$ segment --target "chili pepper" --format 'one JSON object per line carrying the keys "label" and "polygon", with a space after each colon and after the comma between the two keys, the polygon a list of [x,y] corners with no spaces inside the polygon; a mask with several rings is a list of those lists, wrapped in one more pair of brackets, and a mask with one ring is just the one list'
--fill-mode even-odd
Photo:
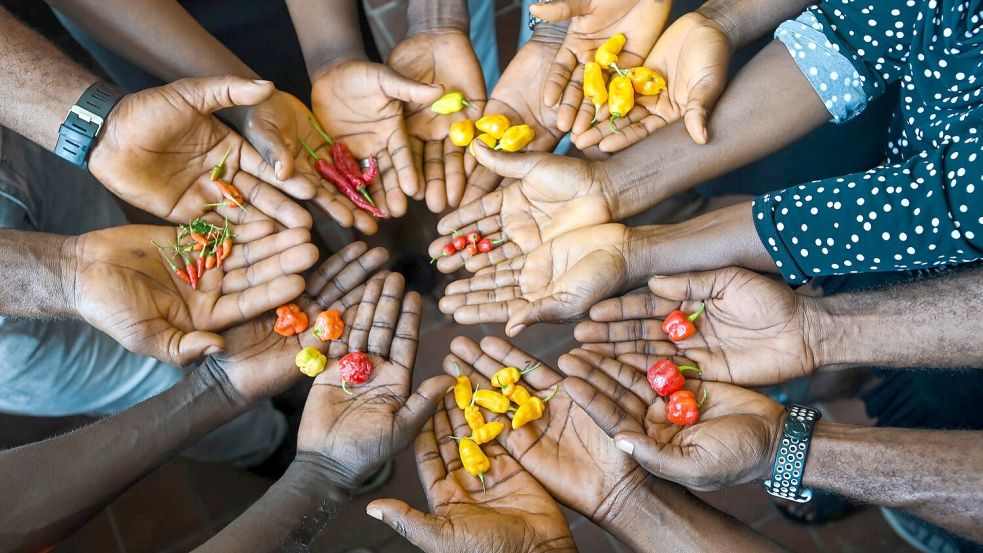
{"label": "chili pepper", "polygon": [[211,254],[206,257],[205,262],[205,269],[208,270],[215,268],[216,264],[216,256],[213,254]]}
{"label": "chili pepper", "polygon": [[198,281],[197,270],[194,264],[190,260],[183,252],[179,251],[179,254],[185,266],[185,270],[190,280],[190,283],[193,289],[197,290],[198,285]]}
{"label": "chili pepper", "polygon": [[351,395],[347,388],[347,383],[356,384],[362,384],[366,382],[372,374],[373,366],[369,357],[364,353],[355,351],[347,354],[340,359],[338,368],[342,383],[342,390],[347,394]]}
{"label": "chili pepper", "polygon": [[457,372],[457,380],[454,389],[454,398],[459,409],[464,409],[472,403],[472,394],[470,378],[466,375],[462,375],[459,367],[455,360],[453,364]]}
{"label": "chili pepper", "polygon": [[491,467],[490,461],[480,448],[480,446],[470,439],[465,438],[459,441],[459,453],[464,469],[471,475],[480,479],[484,490],[484,475]]}
{"label": "chili pepper", "polygon": [[431,105],[431,111],[443,115],[447,115],[461,111],[465,106],[473,109],[478,109],[466,100],[463,93],[458,91],[453,91],[445,94]]}
{"label": "chili pepper", "polygon": [[465,250],[469,257],[473,257],[479,253],[479,251],[476,245],[474,244],[468,244]]}
{"label": "chili pepper", "polygon": [[462,235],[455,235],[452,240],[451,243],[456,251],[461,251],[467,246],[468,242],[466,237]]}
{"label": "chili pepper", "polygon": [[[343,143],[335,141],[332,147],[332,156],[335,166],[361,194],[368,195],[362,189],[366,188],[367,184],[362,178],[361,167],[349,149]],[[365,199],[369,200],[370,196]]]}
{"label": "chili pepper", "polygon": [[[366,186],[374,182],[378,174],[378,164],[374,155],[367,158],[367,166],[366,170],[362,172],[361,177]],[[369,197],[366,192],[366,199],[375,205],[370,196]]]}
{"label": "chili pepper", "polygon": [[205,258],[200,254],[199,254],[196,261],[196,269],[197,279],[201,279],[205,271]]}
{"label": "chili pepper", "polygon": [[278,318],[273,329],[280,335],[289,337],[303,332],[307,329],[309,321],[308,316],[295,303],[291,303],[280,306],[276,310],[276,314]]}
{"label": "chili pepper", "polygon": [[155,241],[151,240],[152,244],[157,248],[160,254],[170,268],[179,279],[191,286],[191,282],[184,268],[179,268],[167,255],[164,250],[164,247],[159,244]]}
{"label": "chili pepper", "polygon": [[497,140],[501,140],[505,133],[511,125],[510,121],[505,115],[497,114],[492,114],[481,117],[475,124],[476,128],[486,134],[490,135]]}
{"label": "chili pepper", "polygon": [[500,245],[506,241],[503,239],[493,241],[488,238],[483,238],[478,244],[478,250],[483,253],[490,252],[494,247]]}
{"label": "chili pepper", "polygon": [[[479,140],[484,143],[490,148],[495,148],[497,145],[497,140],[491,135],[487,133],[482,134],[477,136],[475,140]],[[468,146],[469,153],[474,154],[474,141]]]}
{"label": "chili pepper", "polygon": [[474,403],[491,411],[497,413],[506,413],[510,407],[510,402],[508,398],[501,393],[491,390],[480,389],[474,392],[473,397]]}
{"label": "chili pepper", "polygon": [[472,429],[472,433],[471,436],[457,439],[469,439],[479,445],[487,443],[494,439],[503,432],[505,427],[504,423],[493,421],[485,424],[476,429]]}
{"label": "chili pepper", "polygon": [[224,181],[218,178],[212,180],[213,183],[219,191],[221,196],[225,199],[225,201],[206,205],[223,205],[230,208],[238,207],[244,209],[245,209],[243,205],[245,201],[238,190],[230,183]]}
{"label": "chili pepper", "polygon": [[312,148],[305,141],[301,140],[301,143],[315,161],[315,168],[321,176],[330,182],[355,205],[361,209],[379,218],[386,218],[389,216],[380,210],[366,199],[356,188],[353,184],[348,181],[328,160],[320,158]]}
{"label": "chili pepper", "polygon": [[511,384],[502,388],[503,394],[507,396],[513,403],[520,406],[524,404],[532,397],[526,388],[518,384]]}
{"label": "chili pepper", "polygon": [[[312,126],[322,137],[328,146],[332,148],[332,156],[335,168],[348,184],[352,188],[367,202],[374,207],[376,206],[367,191],[367,185],[375,179],[378,169],[374,157],[370,157],[370,164],[368,170],[363,174],[358,163],[348,148],[343,144],[334,140],[313,117],[309,117],[309,122]],[[307,149],[317,160],[317,156],[308,145]],[[349,195],[346,189],[342,189],[343,194]],[[353,200],[359,208],[365,209],[358,203]],[[372,214],[378,217],[385,217],[380,215]],[[335,182],[329,178],[329,182]]]}
{"label": "chili pepper", "polygon": [[525,425],[542,417],[545,411],[546,403],[558,392],[558,387],[554,386],[553,390],[546,399],[541,399],[535,396],[530,397],[527,401],[521,404],[514,414],[512,420],[512,426],[513,430],[520,428]]}
{"label": "chili pepper", "polygon": [[192,246],[192,251],[197,251],[195,252],[202,251],[203,251],[204,247],[201,244],[197,243]]}
{"label": "chili pepper", "polygon": [[225,164],[232,150],[232,146],[230,145],[227,150],[220,162],[213,166],[210,173],[210,178],[212,181],[219,180],[223,173]]}
{"label": "chili pepper", "polygon": [[601,107],[607,102],[608,98],[607,86],[605,80],[600,64],[596,62],[589,62],[585,64],[583,91],[585,95],[590,99],[595,108],[595,113],[591,125],[597,122],[599,112]]}
{"label": "chili pepper", "polygon": [[696,328],[693,322],[705,311],[705,304],[704,302],[697,311],[688,316],[680,310],[673,310],[664,320],[662,326],[662,330],[673,343],[678,342],[690,337],[696,333]]}
{"label": "chili pepper", "polygon": [[477,231],[470,231],[466,236],[467,241],[472,244],[477,244],[481,239],[481,234]]}
{"label": "chili pepper", "polygon": [[646,67],[636,67],[628,70],[628,77],[632,82],[635,92],[641,95],[648,96],[656,95],[667,90],[666,82],[664,77],[661,73]]}
{"label": "chili pepper", "polygon": [[478,407],[472,403],[464,408],[464,415],[469,427],[473,430],[481,427],[485,424],[485,420]]}
{"label": "chili pepper", "polygon": [[663,359],[654,363],[647,371],[647,380],[654,391],[661,396],[666,397],[671,395],[682,388],[685,382],[685,378],[681,371],[694,371],[701,374],[700,369],[694,366],[686,365],[677,366],[671,359]]}
{"label": "chili pepper", "polygon": [[469,119],[465,119],[452,124],[449,130],[449,137],[452,143],[457,146],[464,147],[468,146],[474,138],[475,134],[475,127],[474,122]]}
{"label": "chili pepper", "polygon": [[327,360],[326,356],[313,347],[307,347],[298,352],[295,358],[295,364],[302,373],[310,377],[315,377],[324,371],[326,366]]}
{"label": "chili pepper", "polygon": [[499,370],[491,376],[491,383],[493,387],[503,388],[509,385],[517,383],[522,377],[540,366],[541,362],[532,363],[530,361],[522,371],[515,367],[506,367]]}
{"label": "chili pepper", "polygon": [[495,150],[510,152],[516,152],[521,150],[527,146],[535,137],[535,131],[528,125],[524,124],[510,127],[504,134],[495,148]]}
{"label": "chili pepper", "polygon": [[203,248],[208,246],[208,241],[202,235],[192,229],[190,232],[190,237],[197,242],[197,246],[199,246]]}
{"label": "chili pepper", "polygon": [[615,125],[616,120],[627,115],[634,107],[634,89],[631,81],[628,77],[617,75],[611,79],[609,86],[609,94],[608,105],[611,113],[610,124],[612,131],[616,133],[621,132]]}
{"label": "chili pepper", "polygon": [[687,390],[679,390],[671,395],[666,406],[667,418],[671,423],[685,426],[694,424],[699,420],[700,414],[700,410],[706,398],[707,393],[704,387],[703,398],[697,403],[695,392]]}
{"label": "chili pepper", "polygon": [[601,67],[607,68],[611,68],[617,71],[618,56],[621,52],[627,40],[625,34],[619,33],[613,36],[606,41],[597,49],[594,59]]}
{"label": "chili pepper", "polygon": [[344,323],[341,318],[341,314],[336,308],[319,313],[316,317],[313,332],[313,336],[323,341],[337,340],[342,336],[344,329]]}

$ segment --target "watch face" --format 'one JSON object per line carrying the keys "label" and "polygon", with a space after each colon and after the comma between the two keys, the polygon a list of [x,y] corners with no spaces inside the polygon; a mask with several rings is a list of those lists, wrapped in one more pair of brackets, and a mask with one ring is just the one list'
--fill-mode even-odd
{"label": "watch face", "polygon": [[794,419],[789,421],[788,426],[788,431],[789,435],[795,438],[800,439],[809,438],[809,428],[805,422]]}

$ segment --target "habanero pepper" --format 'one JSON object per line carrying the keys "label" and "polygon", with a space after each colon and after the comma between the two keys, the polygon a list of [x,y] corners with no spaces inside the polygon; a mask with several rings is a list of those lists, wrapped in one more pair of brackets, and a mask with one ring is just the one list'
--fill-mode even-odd
{"label": "habanero pepper", "polygon": [[535,131],[528,125],[524,124],[510,127],[504,134],[494,149],[499,151],[512,152],[517,152],[525,148],[535,137]]}
{"label": "habanero pepper", "polygon": [[659,395],[663,397],[667,397],[682,389],[685,382],[685,378],[682,373],[684,371],[693,371],[702,374],[699,368],[689,365],[685,365],[677,366],[672,360],[667,358],[658,361],[651,365],[647,372],[647,380],[654,391]]}
{"label": "habanero pepper", "polygon": [[464,416],[469,426],[473,431],[485,425],[485,420],[478,407],[472,403],[464,408]]}
{"label": "habanero pepper", "polygon": [[656,95],[667,90],[666,82],[664,77],[661,73],[646,67],[636,67],[628,70],[627,76],[632,82],[635,92],[641,95],[648,96]]}
{"label": "habanero pepper", "polygon": [[474,403],[491,411],[499,414],[506,413],[510,407],[510,402],[508,398],[501,393],[491,390],[480,389],[474,392],[473,397]]}
{"label": "habanero pepper", "polygon": [[530,397],[525,403],[521,404],[514,414],[512,420],[512,428],[515,430],[524,426],[530,422],[540,419],[543,415],[546,408],[546,403],[558,392],[558,387],[555,386],[552,392],[545,399],[541,399],[535,396]]}
{"label": "habanero pepper", "polygon": [[310,377],[315,377],[324,371],[327,363],[327,357],[313,347],[307,347],[298,352],[295,358],[295,363],[300,372]]}
{"label": "habanero pepper", "polygon": [[521,371],[517,368],[512,366],[502,368],[492,375],[491,379],[491,385],[498,388],[504,388],[519,381],[522,376],[531,372],[540,366],[541,362],[532,363],[527,361],[526,368]]}
{"label": "habanero pepper", "polygon": [[487,443],[494,439],[504,431],[505,427],[504,423],[495,421],[492,421],[485,424],[477,429],[473,429],[471,436],[463,439],[469,439],[479,445]]}
{"label": "habanero pepper", "polygon": [[338,370],[342,381],[342,390],[349,395],[353,395],[347,388],[347,383],[356,384],[362,384],[367,382],[373,371],[373,366],[370,358],[365,353],[355,351],[347,354],[339,360]]}
{"label": "habanero pepper", "polygon": [[625,34],[619,33],[611,37],[600,46],[595,53],[594,61],[604,68],[609,68],[620,72],[617,67],[618,57],[625,45],[627,40]]}
{"label": "habanero pepper", "polygon": [[616,120],[625,116],[634,108],[635,102],[635,92],[631,81],[627,76],[616,75],[610,80],[609,89],[608,107],[611,114],[610,121],[610,125],[613,132],[617,133],[621,132],[615,125]]}
{"label": "habanero pepper", "polygon": [[475,135],[475,129],[474,122],[469,119],[464,119],[451,125],[448,136],[451,142],[455,145],[461,147],[466,147],[470,145]]}
{"label": "habanero pepper", "polygon": [[457,91],[453,91],[445,94],[431,105],[431,111],[442,115],[447,115],[461,111],[464,107],[468,107],[472,109],[477,109],[474,105],[467,101],[462,92]]}
{"label": "habanero pepper", "polygon": [[597,122],[599,110],[608,101],[608,94],[607,87],[601,65],[593,61],[585,64],[583,91],[585,95],[591,101],[595,108],[594,118],[591,122],[592,125]]}
{"label": "habanero pepper", "polygon": [[673,311],[667,315],[662,324],[662,330],[672,342],[679,342],[696,334],[696,328],[694,322],[705,310],[705,303],[703,303],[697,311],[688,316],[679,309]]}
{"label": "habanero pepper", "polygon": [[526,388],[518,384],[513,384],[503,388],[503,394],[507,396],[513,403],[520,406],[527,402],[532,397]]}
{"label": "habanero pepper", "polygon": [[470,439],[465,438],[459,441],[459,453],[463,467],[467,473],[478,478],[481,482],[484,490],[484,475],[491,467],[490,461],[481,449],[480,446]]}
{"label": "habanero pepper", "polygon": [[486,134],[488,134],[496,140],[500,140],[511,125],[510,120],[505,115],[499,114],[492,114],[481,117],[475,124],[476,128]]}
{"label": "habanero pepper", "polygon": [[505,242],[505,238],[493,241],[487,237],[478,242],[478,251],[482,253],[487,253],[493,250],[496,246],[500,245]]}
{"label": "habanero pepper", "polygon": [[345,325],[341,318],[341,312],[335,309],[320,312],[316,317],[313,332],[314,337],[322,341],[330,341],[339,339],[343,333]]}
{"label": "habanero pepper", "polygon": [[471,144],[470,144],[468,149],[470,154],[474,155],[474,141],[481,141],[483,143],[489,147],[494,149],[497,145],[497,139],[489,133],[484,133],[477,136]]}
{"label": "habanero pepper", "polygon": [[700,414],[700,410],[706,398],[707,394],[705,387],[704,389],[703,398],[697,403],[695,392],[687,390],[680,390],[669,396],[669,400],[666,406],[667,417],[668,421],[674,424],[685,426],[692,425],[699,421]]}
{"label": "habanero pepper", "polygon": [[456,361],[453,363],[457,373],[456,382],[453,391],[456,405],[461,409],[463,409],[472,404],[472,395],[473,395],[470,378],[466,375],[462,375],[459,366]]}
{"label": "habanero pepper", "polygon": [[283,336],[287,337],[302,333],[308,328],[309,320],[307,315],[294,302],[280,306],[276,310],[277,319],[274,326],[274,331]]}

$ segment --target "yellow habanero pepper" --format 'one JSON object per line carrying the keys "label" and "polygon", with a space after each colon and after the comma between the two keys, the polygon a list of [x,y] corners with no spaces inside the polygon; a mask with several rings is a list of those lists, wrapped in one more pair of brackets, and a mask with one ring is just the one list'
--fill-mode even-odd
{"label": "yellow habanero pepper", "polygon": [[465,106],[476,109],[472,104],[467,101],[462,93],[457,90],[447,93],[436,101],[431,106],[431,111],[444,115],[455,113],[461,111]]}
{"label": "yellow habanero pepper", "polygon": [[516,384],[508,387],[510,389],[503,388],[503,394],[507,396],[514,403],[520,406],[526,403],[531,397],[527,389],[520,385]]}
{"label": "yellow habanero pepper", "polygon": [[491,411],[497,413],[506,413],[510,407],[510,402],[508,398],[500,393],[492,390],[486,390],[482,389],[474,392],[473,397],[474,403]]}
{"label": "yellow habanero pepper", "polygon": [[601,68],[601,65],[596,62],[589,62],[585,64],[583,91],[585,95],[590,99],[595,108],[595,114],[591,124],[596,123],[599,110],[608,101],[608,93],[604,75]]}
{"label": "yellow habanero pepper", "polygon": [[626,43],[626,38],[624,34],[618,33],[610,38],[598,48],[595,54],[595,60],[601,67],[608,68],[617,68],[618,56],[622,50]]}
{"label": "yellow habanero pepper", "polygon": [[490,461],[480,448],[480,446],[470,439],[465,438],[459,441],[459,454],[464,468],[469,474],[478,478],[481,480],[483,489],[484,489],[484,481],[483,476],[490,468]]}
{"label": "yellow habanero pepper", "polygon": [[454,145],[462,147],[467,147],[473,141],[475,134],[475,129],[474,122],[469,119],[465,119],[452,124],[449,130],[449,138]]}
{"label": "yellow habanero pepper", "polygon": [[467,406],[464,410],[464,415],[467,422],[472,431],[477,430],[485,425],[485,421],[478,407],[472,403],[473,404]]}
{"label": "yellow habanero pepper", "polygon": [[535,131],[529,126],[524,124],[511,127],[507,130],[495,148],[496,150],[508,152],[516,152],[521,150],[527,146],[535,137]]}
{"label": "yellow habanero pepper", "polygon": [[[484,133],[477,136],[474,140],[478,140],[484,143],[490,148],[495,148],[497,145],[497,139],[489,133]],[[470,153],[474,156],[474,141],[468,147]]]}
{"label": "yellow habanero pepper", "polygon": [[460,409],[464,409],[472,403],[472,394],[471,381],[469,377],[465,375],[461,375],[459,367],[455,361],[454,365],[458,373],[457,380],[453,391],[456,404]]}
{"label": "yellow habanero pepper", "polygon": [[479,445],[490,442],[503,432],[505,427],[504,423],[493,421],[485,424],[477,429],[473,429],[470,439]]}
{"label": "yellow habanero pepper", "polygon": [[327,361],[326,356],[313,347],[307,347],[298,352],[295,358],[295,364],[302,373],[310,377],[315,377],[324,371]]}
{"label": "yellow habanero pepper", "polygon": [[491,114],[480,118],[475,124],[476,128],[481,131],[490,135],[497,140],[501,140],[506,131],[508,130],[511,124],[510,120],[505,115],[497,114]]}
{"label": "yellow habanero pepper", "polygon": [[534,396],[520,406],[515,412],[512,419],[512,426],[513,430],[520,428],[530,422],[537,420],[543,416],[545,409],[545,405],[555,394],[558,388],[554,387],[553,391],[547,398],[543,399]]}
{"label": "yellow habanero pepper", "polygon": [[491,378],[491,384],[495,387],[504,388],[509,385],[517,383],[522,376],[531,372],[540,366],[541,362],[532,363],[527,361],[525,368],[521,371],[515,367],[505,367],[497,371]]}
{"label": "yellow habanero pepper", "polygon": [[611,79],[609,86],[609,97],[608,104],[611,114],[610,123],[612,131],[616,133],[621,131],[615,126],[615,121],[619,118],[626,116],[633,108],[635,104],[634,99],[634,90],[632,82],[628,77],[617,75]]}
{"label": "yellow habanero pepper", "polygon": [[628,70],[628,77],[632,82],[635,92],[641,95],[648,96],[655,95],[667,90],[666,82],[664,76],[660,73],[646,67],[636,67]]}

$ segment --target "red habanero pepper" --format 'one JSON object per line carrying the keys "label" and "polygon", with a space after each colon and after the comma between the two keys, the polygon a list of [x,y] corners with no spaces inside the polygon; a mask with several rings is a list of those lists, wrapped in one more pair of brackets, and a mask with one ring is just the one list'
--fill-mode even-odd
{"label": "red habanero pepper", "polygon": [[159,253],[176,276],[190,286],[191,282],[184,268],[179,268],[167,255],[164,250],[164,247],[152,240],[152,244],[158,249]]}
{"label": "red habanero pepper", "polygon": [[651,387],[659,395],[665,397],[670,396],[674,393],[682,389],[685,379],[681,371],[694,371],[701,373],[700,369],[694,366],[686,365],[678,366],[670,359],[663,359],[654,363],[647,371],[647,379]]}
{"label": "red habanero pepper", "polygon": [[345,177],[328,161],[319,157],[313,149],[307,143],[302,140],[301,143],[308,152],[315,160],[315,167],[319,174],[331,183],[354,204],[361,209],[379,218],[388,218],[388,215],[367,201]]}
{"label": "red habanero pepper", "polygon": [[347,388],[347,383],[356,384],[362,384],[366,382],[372,374],[373,366],[369,357],[364,353],[355,351],[347,354],[339,360],[338,370],[342,381],[342,390],[349,395],[353,395]]}
{"label": "red habanero pepper", "polygon": [[672,342],[678,342],[690,337],[696,333],[696,328],[693,323],[703,312],[705,308],[705,302],[697,311],[688,316],[680,310],[675,310],[666,316],[662,325],[662,330]]}
{"label": "red habanero pepper", "polygon": [[434,263],[439,257],[446,257],[451,256],[457,253],[458,251],[453,243],[449,243],[442,247],[441,256],[437,257],[431,259],[430,264]]}
{"label": "red habanero pepper", "polygon": [[307,329],[309,321],[308,317],[294,302],[280,306],[276,310],[277,319],[274,326],[274,331],[280,335],[289,337],[303,332]]}
{"label": "red habanero pepper", "polygon": [[671,423],[684,426],[693,425],[699,420],[700,414],[700,410],[708,394],[704,388],[703,398],[697,403],[695,392],[687,390],[681,390],[674,393],[670,396],[666,406],[667,418]]}

